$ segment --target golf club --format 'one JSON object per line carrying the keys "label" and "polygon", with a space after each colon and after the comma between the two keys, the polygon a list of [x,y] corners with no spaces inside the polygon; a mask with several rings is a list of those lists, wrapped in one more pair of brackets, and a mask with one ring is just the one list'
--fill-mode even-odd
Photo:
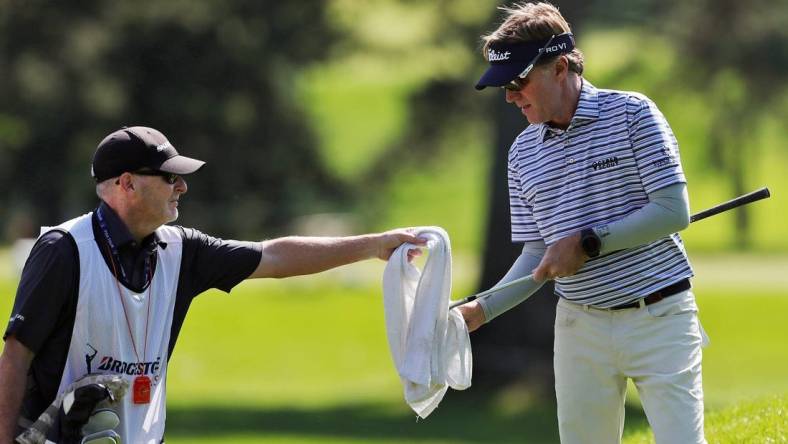
{"label": "golf club", "polygon": [[[760,189],[738,197],[695,214],[690,217],[690,223],[695,222],[740,206],[770,197],[770,192],[766,186]],[[449,306],[450,309],[469,303],[479,298],[493,293],[533,278],[532,274],[519,278],[502,285],[481,292],[451,303]]]}

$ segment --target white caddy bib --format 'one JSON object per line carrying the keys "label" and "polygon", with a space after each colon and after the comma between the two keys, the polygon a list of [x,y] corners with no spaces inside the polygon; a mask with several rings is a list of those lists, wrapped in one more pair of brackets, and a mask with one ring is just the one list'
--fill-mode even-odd
{"label": "white caddy bib", "polygon": [[[64,223],[57,227],[42,228],[42,234],[54,228],[68,231],[73,237],[78,248],[80,273],[78,302],[70,346],[58,394],[70,384],[88,374],[118,374],[127,379],[131,388],[135,377],[146,374],[151,380],[151,398],[149,404],[134,404],[132,393],[127,393],[117,412],[121,420],[116,430],[124,443],[160,443],[164,433],[166,412],[165,407],[167,356],[182,253],[182,239],[177,229],[163,225],[156,231],[159,239],[167,243],[166,249],[159,247],[157,261],[150,290],[138,294],[117,283],[112,272],[107,266],[94,239],[91,217],[92,212]],[[139,354],[138,360],[130,336],[129,325]],[[125,315],[118,290],[118,285],[122,293]],[[145,352],[146,320],[147,324],[147,351]],[[148,296],[152,299],[148,308]]]}

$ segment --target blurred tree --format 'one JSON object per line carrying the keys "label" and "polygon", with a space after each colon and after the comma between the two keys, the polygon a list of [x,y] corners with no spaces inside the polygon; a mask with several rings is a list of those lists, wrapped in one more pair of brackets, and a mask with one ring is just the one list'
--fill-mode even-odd
{"label": "blurred tree", "polygon": [[[428,5],[403,3],[414,9],[408,12],[417,17],[428,16],[427,25],[405,45],[390,45],[389,29],[375,28],[370,39],[364,39],[365,28],[356,24],[367,22],[362,9],[353,7],[349,27],[360,35],[342,47],[350,52],[346,59],[354,60],[361,53],[371,64],[380,59],[389,71],[401,66],[429,60],[428,68],[408,70],[422,73],[423,77],[414,79],[407,101],[408,114],[402,133],[382,149],[355,180],[370,214],[375,217],[388,203],[377,198],[376,190],[398,171],[398,167],[439,162],[458,148],[443,143],[449,134],[462,133],[475,122],[486,122],[493,160],[487,186],[490,202],[484,239],[482,273],[479,289],[489,288],[503,276],[523,247],[512,243],[510,238],[506,165],[508,149],[515,137],[528,123],[494,91],[477,92],[472,87],[484,68],[480,49],[480,32],[493,29],[500,17],[496,12],[494,3],[472,5],[446,1],[435,1]],[[551,285],[546,285],[538,295],[472,335],[474,346],[474,385],[501,389],[515,380],[523,381],[537,392],[548,397],[552,396],[552,326],[555,310],[555,300]],[[589,3],[578,1],[561,2],[573,24],[590,10]],[[375,2],[374,14],[397,2]]]}
{"label": "blurred tree", "polygon": [[[378,192],[400,169],[416,166],[423,168],[440,163],[446,156],[460,155],[462,148],[443,141],[456,140],[453,135],[464,134],[478,122],[485,122],[483,129],[495,159],[488,186],[492,198],[485,240],[482,287],[487,288],[504,274],[521,248],[510,241],[506,176],[506,154],[511,141],[527,124],[514,110],[503,106],[496,91],[477,92],[472,87],[484,68],[480,48],[479,35],[496,11],[494,2],[457,1],[411,2],[379,1],[360,7],[355,3],[338,1],[336,14],[347,40],[339,46],[343,51],[328,63],[335,67],[359,67],[372,72],[383,83],[389,75],[406,85],[408,93],[404,100],[407,112],[401,133],[379,149],[373,150],[373,158],[351,176],[363,205],[362,212],[373,218],[384,212],[388,202],[379,198]],[[554,297],[538,297],[474,334],[474,385],[501,387],[522,376],[540,388],[551,379],[552,345],[551,312],[554,308]],[[384,16],[403,25],[373,27]],[[364,72],[356,68],[354,76],[361,76]],[[417,28],[408,27],[414,23],[423,24]]]}
{"label": "blurred tree", "polygon": [[[712,118],[706,146],[712,165],[723,173],[721,177],[729,182],[733,196],[748,192],[747,176],[760,148],[752,141],[766,109],[777,109],[777,102],[783,100],[788,89],[788,26],[788,6],[783,2],[760,0],[745,2],[738,0],[699,0],[692,2],[675,1],[672,7],[662,9],[663,20],[657,21],[657,28],[666,30],[685,62],[681,68],[681,77],[706,93]],[[742,250],[752,245],[749,208],[745,206],[736,210],[734,245]]]}
{"label": "blurred tree", "polygon": [[[474,364],[475,379],[484,384],[502,385],[517,380],[530,387],[533,392],[547,398],[553,397],[553,374],[552,367],[553,345],[553,325],[556,302],[552,283],[548,283],[528,300],[483,327],[474,337],[474,353],[476,357]],[[495,131],[493,135],[494,157],[489,183],[491,205],[487,218],[482,267],[479,290],[492,288],[507,271],[522,250],[522,244],[514,244],[511,240],[507,170],[509,148],[518,134],[525,129],[528,123],[517,110],[505,102],[501,93],[497,93],[494,102],[487,112],[494,117]],[[563,1],[556,3],[578,37],[583,35],[581,29],[592,10],[593,2],[575,1]],[[495,17],[496,22],[484,28],[491,32],[500,21],[500,17]]]}
{"label": "blurred tree", "polygon": [[[506,272],[522,247],[510,241],[506,163],[508,149],[513,139],[528,124],[493,91],[477,92],[472,87],[484,68],[480,51],[479,33],[494,27],[490,19],[499,20],[494,3],[436,1],[428,3],[377,1],[372,8],[347,8],[347,2],[338,2],[346,16],[342,20],[353,38],[340,46],[347,52],[330,63],[350,65],[362,56],[369,65],[382,64],[388,73],[408,65],[404,72],[421,74],[410,80],[410,94],[406,97],[408,113],[401,134],[376,153],[361,173],[356,172],[354,181],[363,192],[358,196],[365,204],[365,212],[372,218],[383,212],[387,202],[378,198],[377,191],[403,167],[438,163],[459,148],[443,142],[452,134],[462,134],[476,122],[485,122],[493,160],[487,187],[491,199],[484,239],[483,267],[480,289],[490,288]],[[523,380],[546,395],[552,394],[552,323],[555,307],[555,299],[549,285],[537,296],[474,334],[474,385],[502,387],[516,379]],[[372,22],[386,10],[390,21],[396,14],[408,14],[410,22],[426,22],[412,33],[396,35],[397,28],[367,27],[365,23]],[[587,3],[576,1],[560,3],[575,13],[570,17],[582,17],[587,10]],[[399,38],[399,44],[391,44]],[[407,8],[407,13],[398,8]]]}
{"label": "blurred tree", "polygon": [[326,210],[342,199],[344,189],[323,166],[290,85],[299,69],[324,58],[336,35],[326,24],[324,2],[314,0],[295,3],[267,1],[233,0],[224,2],[86,1],[76,3],[26,2],[8,1],[0,9],[0,93],[0,184],[5,190],[0,207],[0,220],[6,220],[16,209],[33,208],[33,225],[50,224],[90,208],[95,200],[89,174],[90,158],[100,138],[123,125],[150,125],[163,131],[180,151],[209,162],[205,169],[188,182],[192,190],[184,201],[182,223],[225,236],[258,236],[304,212]]}

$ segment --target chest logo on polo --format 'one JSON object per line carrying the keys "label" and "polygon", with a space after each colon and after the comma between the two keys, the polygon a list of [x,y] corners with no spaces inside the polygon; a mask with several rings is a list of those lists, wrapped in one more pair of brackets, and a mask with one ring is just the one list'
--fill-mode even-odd
{"label": "chest logo on polo", "polygon": [[613,156],[602,160],[594,161],[591,165],[592,169],[595,171],[610,168],[619,165],[619,160],[617,156]]}

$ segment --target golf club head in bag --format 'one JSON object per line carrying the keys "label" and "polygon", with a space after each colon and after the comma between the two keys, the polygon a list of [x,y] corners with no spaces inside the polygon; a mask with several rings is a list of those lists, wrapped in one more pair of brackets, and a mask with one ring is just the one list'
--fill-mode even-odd
{"label": "golf club head in bag", "polygon": [[97,432],[93,434],[87,435],[82,439],[81,444],[120,444],[121,440],[120,436],[113,430],[102,430],[104,431]]}
{"label": "golf club head in bag", "polygon": [[117,413],[110,409],[104,408],[95,410],[87,422],[82,428],[82,434],[83,438],[80,444],[119,444],[121,441],[120,436],[113,430],[121,423]]}
{"label": "golf club head in bag", "polygon": [[79,444],[88,442],[92,444],[111,443],[120,443],[120,437],[113,429],[119,425],[120,419],[112,407],[124,397],[129,387],[128,381],[117,375],[98,375],[92,374],[79,379],[67,387],[38,418],[35,422],[24,424],[22,433],[14,440],[20,444],[42,444],[48,442],[56,442],[60,444]]}

